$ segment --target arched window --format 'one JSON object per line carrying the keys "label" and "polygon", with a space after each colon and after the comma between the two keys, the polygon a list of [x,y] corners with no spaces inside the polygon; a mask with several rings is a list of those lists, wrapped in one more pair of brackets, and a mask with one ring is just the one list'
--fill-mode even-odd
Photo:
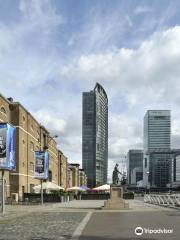
{"label": "arched window", "polygon": [[0,110],[2,113],[6,114],[6,111],[4,107],[2,106]]}

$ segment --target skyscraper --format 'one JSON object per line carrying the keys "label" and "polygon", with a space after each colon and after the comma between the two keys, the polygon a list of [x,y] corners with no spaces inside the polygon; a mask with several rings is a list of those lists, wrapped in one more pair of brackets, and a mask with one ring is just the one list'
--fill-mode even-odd
{"label": "skyscraper", "polygon": [[83,109],[82,140],[82,152],[83,168],[87,175],[88,186],[92,187],[98,185],[103,184],[107,182],[108,155],[108,100],[107,95],[103,87],[97,82],[93,91],[83,93]]}
{"label": "skyscraper", "polygon": [[136,186],[138,181],[142,180],[143,178],[143,150],[137,149],[132,149],[128,151],[127,160],[127,176],[128,184],[130,185],[134,185]]}
{"label": "skyscraper", "polygon": [[143,175],[144,185],[146,186],[150,184],[150,186],[159,187],[165,187],[168,182],[169,184],[170,178],[170,174],[171,176],[170,170],[172,154],[175,154],[171,150],[171,118],[169,110],[148,110],[145,115],[144,120],[144,152],[143,171]]}
{"label": "skyscraper", "polygon": [[170,110],[148,110],[145,115],[144,120],[144,151],[152,150],[161,148],[162,149],[170,149],[171,143],[171,123]]}

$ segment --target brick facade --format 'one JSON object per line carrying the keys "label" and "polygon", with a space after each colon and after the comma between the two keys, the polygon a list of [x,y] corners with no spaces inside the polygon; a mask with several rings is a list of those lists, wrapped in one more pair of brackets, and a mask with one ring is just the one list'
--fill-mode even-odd
{"label": "brick facade", "polygon": [[[34,178],[34,168],[35,164],[34,151],[48,149],[50,157],[49,170],[49,180],[65,188],[69,187],[75,184],[79,184],[79,167],[71,165],[71,169],[68,169],[68,160],[66,156],[58,149],[57,144],[54,138],[50,136],[48,130],[39,123],[21,104],[17,102],[13,102],[13,99],[7,100],[4,96],[0,95],[0,122],[4,122],[9,123],[16,127],[17,136],[16,139],[16,156],[17,164],[16,171],[10,173],[7,171],[5,171],[6,188],[6,197],[11,197],[11,193],[18,193],[19,199],[23,199],[23,192],[33,192],[33,186],[40,184],[40,180]],[[1,178],[1,172],[0,175]]]}

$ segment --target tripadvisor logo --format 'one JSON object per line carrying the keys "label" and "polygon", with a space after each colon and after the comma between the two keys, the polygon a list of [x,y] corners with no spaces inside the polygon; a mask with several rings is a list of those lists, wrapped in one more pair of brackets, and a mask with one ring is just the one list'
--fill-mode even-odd
{"label": "tripadvisor logo", "polygon": [[136,227],[135,230],[135,234],[138,235],[142,235],[143,233],[143,228],[141,227]]}
{"label": "tripadvisor logo", "polygon": [[142,235],[143,233],[146,234],[169,234],[173,233],[173,229],[164,229],[166,228],[160,229],[162,228],[154,229],[144,228],[144,229],[141,227],[136,227],[135,230],[135,234],[138,235]]}

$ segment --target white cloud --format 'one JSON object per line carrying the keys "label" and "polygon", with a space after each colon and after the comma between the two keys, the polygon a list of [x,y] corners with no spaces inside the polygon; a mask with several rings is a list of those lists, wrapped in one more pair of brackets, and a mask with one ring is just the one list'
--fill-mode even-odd
{"label": "white cloud", "polygon": [[50,130],[51,135],[57,135],[58,137],[56,140],[58,144],[59,147],[69,159],[70,162],[77,162],[81,164],[82,160],[81,159],[82,144],[81,129],[81,122],[78,121],[78,119],[77,115],[72,113],[68,116],[65,112],[65,108],[63,117],[58,115],[58,110],[57,108],[53,109],[45,108],[47,109],[41,109],[36,112],[32,113],[40,123],[45,126],[47,130]]}
{"label": "white cloud", "polygon": [[4,81],[4,89],[7,89],[9,85],[15,85],[19,90],[21,87],[23,92],[24,84],[26,88],[41,84],[46,81],[49,77],[53,77],[54,70],[59,64],[58,59],[56,56],[56,50],[54,46],[51,42],[52,37],[57,27],[62,24],[62,17],[57,14],[49,1],[26,1],[22,0],[20,3],[20,13],[19,22],[6,24],[4,22],[0,21],[0,58],[1,64],[0,69],[1,73],[1,77],[0,81]]}
{"label": "white cloud", "polygon": [[[155,97],[156,101],[165,96],[163,94],[167,94],[168,86],[174,87],[170,84],[172,80],[176,85],[179,81],[180,67],[179,69],[180,55],[180,27],[177,26],[166,31],[154,33],[148,40],[144,41],[138,49],[119,49],[115,51],[98,54],[82,55],[70,64],[65,66],[60,73],[60,77],[70,80],[74,77],[83,83],[86,82],[94,82],[99,80],[106,86],[111,89],[115,87],[119,91],[123,91],[130,92],[129,97],[129,102],[134,101],[138,96],[143,94],[145,89],[151,92],[151,97]],[[157,91],[153,93],[153,92],[156,87],[161,91],[158,95],[158,99],[157,98]],[[148,96],[148,93],[142,102],[144,102]]]}
{"label": "white cloud", "polygon": [[59,119],[57,114],[52,113],[49,109],[42,109],[34,113],[34,114],[39,122],[43,125],[46,126],[47,129],[51,129],[52,132],[56,133],[56,132],[60,134],[60,135],[64,133],[66,129],[66,125],[67,125],[65,120],[63,119]]}
{"label": "white cloud", "polygon": [[[179,99],[179,79],[180,71],[179,67],[180,59],[180,48],[179,44],[180,36],[180,27],[177,26],[166,31],[154,33],[150,38],[143,42],[138,49],[120,49],[99,54],[82,55],[76,58],[59,70],[59,79],[56,79],[57,84],[63,80],[70,84],[76,82],[77,85],[81,85],[84,90],[88,91],[93,88],[96,81],[100,81],[107,91],[110,103],[109,122],[109,150],[110,172],[112,169],[112,164],[119,161],[119,157],[123,152],[124,154],[131,148],[142,148],[143,136],[143,117],[147,109],[156,108],[169,108],[173,110],[173,119],[177,121],[177,116],[180,111],[174,107]],[[54,108],[58,111],[58,106],[62,107],[64,112],[63,120],[53,120],[59,118],[56,114],[52,115],[51,110],[47,110],[45,114],[40,111],[40,116],[42,120],[45,115],[44,123],[52,132],[59,131],[59,146],[63,149],[65,153],[69,154],[70,158],[81,163],[81,114],[76,114],[76,111],[79,112],[79,103],[76,102],[81,100],[78,96],[78,100],[74,94],[72,102],[62,102],[61,105],[57,104]],[[178,127],[173,128],[173,144],[177,146],[177,141],[179,140],[177,130],[179,125],[175,125]],[[115,113],[112,108],[114,104],[110,101],[116,98],[116,103],[125,113],[121,113],[117,105]],[[122,106],[121,99],[122,95],[125,99],[124,106]],[[70,106],[76,106],[74,110]],[[53,125],[50,123],[54,121]]]}
{"label": "white cloud", "polygon": [[[143,137],[143,117],[147,109],[158,108],[172,109],[172,119],[176,119],[176,115],[180,112],[176,107],[176,104],[179,99],[179,94],[180,86],[179,82],[180,70],[179,66],[180,62],[180,27],[176,26],[165,31],[155,33],[149,38],[141,44],[139,48],[135,49],[119,49],[115,51],[98,54],[82,55],[77,58],[68,65],[64,66],[59,77],[70,81],[74,79],[84,86],[93,86],[94,82],[100,81],[107,91],[110,101],[115,98],[119,106],[125,112],[124,115],[115,113],[110,108],[109,131],[110,131],[109,150],[110,161],[118,161],[118,155],[127,152],[129,148],[133,148],[142,147]],[[126,105],[123,107],[120,96],[124,96]],[[118,111],[118,105],[115,110]]]}
{"label": "white cloud", "polygon": [[[0,21],[0,70],[1,74],[0,79],[2,93],[13,96],[23,103],[27,99],[27,107],[37,118],[47,128],[54,134],[59,134],[58,144],[71,161],[77,161],[81,163],[81,92],[93,89],[96,81],[100,82],[108,93],[109,103],[109,161],[110,177],[113,164],[119,161],[119,156],[130,148],[137,148],[142,147],[143,115],[148,108],[167,108],[172,109],[173,125],[172,123],[173,144],[178,146],[180,139],[179,111],[180,96],[179,98],[180,86],[179,80],[180,72],[180,26],[173,27],[163,31],[157,31],[140,44],[138,48],[133,49],[114,46],[114,40],[112,46],[107,45],[112,38],[120,39],[127,27],[134,26],[132,15],[120,16],[118,9],[104,19],[96,16],[89,24],[85,24],[81,32],[73,35],[69,41],[69,45],[75,45],[80,38],[83,50],[87,44],[88,51],[77,50],[76,55],[68,58],[68,62],[63,64],[65,56],[58,52],[56,46],[62,39],[58,34],[58,42],[53,42],[57,35],[53,35],[63,23],[63,18],[58,14],[50,1],[22,1],[19,8],[21,14],[19,22],[7,25]],[[141,13],[150,9],[140,8],[135,11]],[[96,47],[99,50],[88,53]]]}

